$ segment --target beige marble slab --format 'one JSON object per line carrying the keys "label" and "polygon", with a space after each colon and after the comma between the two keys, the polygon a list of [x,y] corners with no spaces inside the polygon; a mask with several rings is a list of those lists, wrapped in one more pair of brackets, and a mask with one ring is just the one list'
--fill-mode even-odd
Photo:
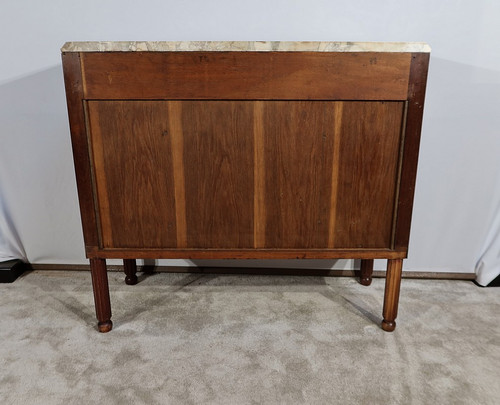
{"label": "beige marble slab", "polygon": [[421,42],[301,42],[279,41],[179,41],[175,42],[161,41],[106,41],[102,42],[66,42],[61,49],[62,52],[120,52],[143,51],[158,52],[181,51],[257,51],[311,52],[417,52],[428,53],[432,50],[428,44]]}

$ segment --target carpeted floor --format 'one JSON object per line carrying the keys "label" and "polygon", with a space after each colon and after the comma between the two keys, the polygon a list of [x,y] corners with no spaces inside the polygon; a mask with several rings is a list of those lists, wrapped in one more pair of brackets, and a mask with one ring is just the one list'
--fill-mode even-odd
{"label": "carpeted floor", "polygon": [[371,287],[363,287],[354,279],[344,278],[174,274],[162,273],[143,278],[137,286],[125,286],[121,273],[109,273],[114,326],[111,333],[101,334],[96,331],[90,273],[39,271],[26,274],[12,284],[0,284],[0,404],[293,404],[500,404],[500,288],[482,288],[464,281],[403,280],[397,329],[394,333],[386,333],[379,328],[383,297],[384,279],[375,279]]}

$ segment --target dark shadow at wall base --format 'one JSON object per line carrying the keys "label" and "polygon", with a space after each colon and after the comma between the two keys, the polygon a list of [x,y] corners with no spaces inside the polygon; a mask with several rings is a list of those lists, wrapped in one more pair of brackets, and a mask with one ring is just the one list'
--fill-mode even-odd
{"label": "dark shadow at wall base", "polygon": [[15,259],[12,260],[0,262],[0,283],[13,283],[25,270],[25,265],[21,260]]}
{"label": "dark shadow at wall base", "polygon": [[485,287],[500,287],[500,275],[498,276]]}

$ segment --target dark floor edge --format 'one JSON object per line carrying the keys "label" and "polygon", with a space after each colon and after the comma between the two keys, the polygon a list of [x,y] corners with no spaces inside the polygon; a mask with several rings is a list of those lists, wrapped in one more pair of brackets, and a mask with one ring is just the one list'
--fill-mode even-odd
{"label": "dark floor edge", "polygon": [[[213,274],[240,274],[263,275],[283,275],[306,276],[345,277],[358,277],[359,270],[311,269],[279,268],[258,268],[236,267],[206,267],[184,266],[154,266],[154,272],[190,273]],[[475,273],[432,272],[403,271],[403,278],[414,279],[431,279],[454,280],[475,280],[476,276]],[[58,270],[81,271],[90,271],[90,266],[83,264],[28,264],[30,270]],[[123,271],[123,265],[108,265],[108,271]],[[381,278],[385,277],[385,271],[373,271],[373,277],[377,278]],[[141,271],[144,266],[138,266],[138,271]],[[149,271],[151,266],[146,266]]]}

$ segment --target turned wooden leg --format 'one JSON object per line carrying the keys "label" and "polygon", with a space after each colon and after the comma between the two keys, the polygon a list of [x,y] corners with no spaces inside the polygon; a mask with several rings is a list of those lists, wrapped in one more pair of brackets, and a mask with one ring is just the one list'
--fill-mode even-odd
{"label": "turned wooden leg", "polygon": [[98,331],[104,333],[109,332],[112,328],[110,299],[106,265],[105,259],[90,259],[91,273],[97,320],[98,318]]}
{"label": "turned wooden leg", "polygon": [[124,270],[126,277],[125,276],[125,281],[127,285],[133,285],[137,284],[138,279],[136,274],[137,270],[136,261],[135,259],[125,259],[123,260],[124,266]]}
{"label": "turned wooden leg", "polygon": [[387,269],[385,289],[384,300],[383,314],[382,329],[391,333],[395,328],[396,324],[395,320],[397,316],[398,307],[403,260],[401,259],[388,259]]}
{"label": "turned wooden leg", "polygon": [[373,259],[363,259],[361,260],[360,273],[360,283],[363,285],[368,286],[371,284],[372,280],[373,269],[374,261]]}

